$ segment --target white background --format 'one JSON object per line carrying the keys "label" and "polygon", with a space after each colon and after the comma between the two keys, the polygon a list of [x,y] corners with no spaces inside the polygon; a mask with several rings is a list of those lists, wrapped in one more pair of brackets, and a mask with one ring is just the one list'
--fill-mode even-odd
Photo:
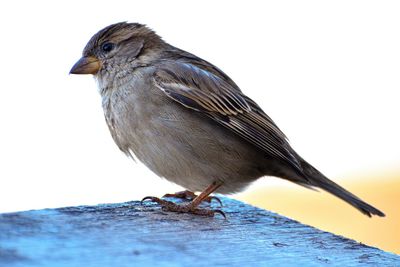
{"label": "white background", "polygon": [[399,92],[400,84],[400,10],[398,1],[270,1],[130,1],[116,1],[13,1],[0,6],[1,39],[0,90],[0,212],[47,207],[133,200],[148,195],[160,195],[180,189],[157,177],[141,165],[135,164],[123,155],[114,144],[105,123],[95,83],[90,76],[73,76],[67,74],[80,55],[85,44],[95,32],[112,23],[123,21],[146,23],[168,42],[214,63],[234,79],[244,92],[257,101],[287,135],[296,150],[319,169],[340,182],[340,177],[397,167],[400,162]]}

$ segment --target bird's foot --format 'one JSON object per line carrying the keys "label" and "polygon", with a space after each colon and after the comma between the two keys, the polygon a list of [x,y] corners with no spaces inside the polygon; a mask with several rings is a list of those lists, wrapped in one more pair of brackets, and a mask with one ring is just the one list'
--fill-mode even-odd
{"label": "bird's foot", "polygon": [[[173,194],[166,194],[162,197],[164,198],[167,197],[176,198],[180,198],[180,199],[192,201],[193,200],[197,197],[197,195],[191,191],[187,190],[183,191],[177,192]],[[213,199],[214,200],[217,201],[220,205],[222,208],[222,201],[217,197],[213,196],[209,196],[205,198],[201,201],[211,203]]]}
{"label": "bird's foot", "polygon": [[185,204],[178,204],[155,197],[150,197],[150,196],[142,199],[141,203],[146,200],[150,200],[150,201],[158,203],[162,208],[162,210],[171,212],[186,213],[210,217],[212,217],[216,214],[221,214],[226,220],[226,216],[224,212],[220,210],[216,209],[217,210],[199,208],[195,206],[192,205],[192,202]]}

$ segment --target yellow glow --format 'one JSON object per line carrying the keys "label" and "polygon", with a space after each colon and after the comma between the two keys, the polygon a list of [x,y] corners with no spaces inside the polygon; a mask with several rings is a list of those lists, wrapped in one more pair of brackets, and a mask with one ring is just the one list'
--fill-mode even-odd
{"label": "yellow glow", "polygon": [[361,198],[384,212],[387,216],[383,218],[378,217],[368,218],[344,202],[324,192],[319,193],[296,186],[278,187],[264,187],[247,192],[237,198],[256,206],[264,208],[294,219],[306,224],[353,239],[368,245],[374,246],[389,252],[400,253],[400,170],[394,173],[376,176],[368,175],[369,177],[349,179],[345,182],[339,181],[341,185]]}

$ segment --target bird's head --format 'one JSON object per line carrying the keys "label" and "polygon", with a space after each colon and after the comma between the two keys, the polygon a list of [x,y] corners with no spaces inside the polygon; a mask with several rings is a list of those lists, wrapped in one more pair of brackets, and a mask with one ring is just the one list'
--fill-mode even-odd
{"label": "bird's head", "polygon": [[70,70],[70,74],[92,74],[96,76],[103,76],[107,74],[116,73],[121,70],[125,70],[145,65],[155,58],[157,54],[166,43],[153,31],[144,25],[136,23],[131,23],[121,22],[109,26],[101,30],[93,36],[87,44],[83,51],[82,56]]}

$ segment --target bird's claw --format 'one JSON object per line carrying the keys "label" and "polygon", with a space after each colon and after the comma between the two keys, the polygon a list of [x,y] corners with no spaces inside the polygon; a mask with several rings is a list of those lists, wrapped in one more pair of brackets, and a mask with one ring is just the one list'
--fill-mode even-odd
{"label": "bird's claw", "polygon": [[226,216],[224,212],[218,209],[216,210],[197,208],[192,206],[191,203],[185,204],[177,204],[173,202],[164,200],[156,197],[147,196],[140,201],[142,205],[144,201],[149,200],[158,203],[162,208],[162,210],[171,212],[184,213],[188,213],[202,216],[213,217],[216,213],[222,215],[226,220]]}
{"label": "bird's claw", "polygon": [[[162,197],[174,198],[178,198],[186,200],[190,200],[190,201],[196,198],[197,196],[196,194],[188,190],[183,191],[177,192],[173,194],[166,194]],[[210,203],[214,200],[218,202],[221,208],[223,206],[222,202],[218,197],[212,196],[208,196],[202,201]]]}

